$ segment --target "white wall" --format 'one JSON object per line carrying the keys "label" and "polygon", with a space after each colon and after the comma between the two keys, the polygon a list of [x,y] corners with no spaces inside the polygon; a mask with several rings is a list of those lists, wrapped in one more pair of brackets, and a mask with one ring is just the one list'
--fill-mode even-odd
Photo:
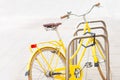
{"label": "white wall", "polygon": [[[64,40],[67,46],[67,44],[71,37],[76,25],[78,22],[77,20],[73,21],[72,19],[68,20],[60,20],[59,17],[63,15],[68,11],[72,11],[75,13],[81,14],[88,10],[90,6],[98,2],[100,2],[102,7],[98,9],[96,7],[90,15],[89,13],[88,19],[92,19],[94,20],[98,19],[102,19],[106,22],[108,26],[107,25],[109,36],[110,44],[111,64],[113,72],[113,80],[120,80],[120,68],[119,70],[120,65],[119,61],[120,53],[119,55],[120,43],[119,39],[120,33],[120,29],[119,25],[120,21],[120,10],[119,12],[120,4],[119,6],[120,1],[118,0],[0,0],[0,80],[27,80],[27,79],[24,75],[26,68],[25,69],[28,60],[30,56],[30,53],[28,49],[29,44],[46,40],[50,39],[48,38],[49,34],[56,36],[54,33],[47,32],[42,28],[42,24],[44,23],[51,22],[55,22],[59,21],[63,22],[63,27],[62,25],[59,29]],[[72,33],[68,34],[68,31]],[[50,37],[51,40],[54,37]],[[79,19],[82,20],[82,18]],[[45,36],[42,35],[44,34]]]}

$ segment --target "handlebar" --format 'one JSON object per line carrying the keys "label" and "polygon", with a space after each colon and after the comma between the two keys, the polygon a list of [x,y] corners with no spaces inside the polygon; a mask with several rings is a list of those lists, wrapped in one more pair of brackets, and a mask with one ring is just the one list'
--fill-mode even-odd
{"label": "handlebar", "polygon": [[70,16],[67,14],[65,15],[60,17],[61,19],[68,18]]}
{"label": "handlebar", "polygon": [[79,17],[83,16],[85,18],[86,15],[90,13],[93,9],[95,7],[99,7],[100,5],[100,3],[96,3],[98,4],[95,4],[91,7],[89,11],[81,15],[73,14],[71,13],[73,12],[67,12],[67,14],[61,17],[62,18],[60,19],[69,18],[70,15],[73,15]]}
{"label": "handlebar", "polygon": [[68,18],[70,17],[68,16],[70,16],[72,12],[70,11],[71,12],[66,12],[68,13],[63,16],[61,16],[61,19]]}
{"label": "handlebar", "polygon": [[98,3],[93,6],[99,7],[100,5],[100,3]]}

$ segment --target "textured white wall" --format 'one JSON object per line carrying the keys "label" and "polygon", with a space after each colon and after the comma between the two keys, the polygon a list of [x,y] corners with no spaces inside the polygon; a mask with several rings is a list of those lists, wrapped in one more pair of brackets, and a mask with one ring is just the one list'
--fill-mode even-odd
{"label": "textured white wall", "polygon": [[[24,75],[27,62],[30,56],[30,53],[28,49],[29,44],[38,42],[54,38],[52,36],[48,39],[49,34],[53,34],[51,35],[56,36],[53,32],[45,32],[41,25],[44,23],[51,22],[55,22],[59,21],[63,22],[63,26],[59,28],[59,29],[64,41],[66,41],[65,42],[67,46],[68,42],[72,36],[72,34],[75,29],[75,27],[78,22],[78,20],[74,19],[74,22],[72,19],[68,20],[63,20],[57,19],[62,15],[63,15],[68,11],[72,11],[75,13],[81,14],[88,10],[90,6],[98,2],[100,2],[102,7],[98,9],[96,7],[90,15],[89,13],[88,19],[92,19],[94,20],[98,19],[102,19],[106,22],[108,26],[107,25],[109,36],[110,44],[111,64],[112,69],[113,73],[113,80],[120,80],[120,65],[119,61],[120,53],[119,55],[120,43],[119,39],[120,35],[120,29],[119,25],[120,21],[120,10],[119,12],[120,4],[119,6],[120,1],[118,0],[0,0],[0,80],[27,80],[27,79]],[[68,31],[70,32],[68,35]],[[79,19],[82,20],[82,18]],[[44,34],[45,36],[42,35]]]}

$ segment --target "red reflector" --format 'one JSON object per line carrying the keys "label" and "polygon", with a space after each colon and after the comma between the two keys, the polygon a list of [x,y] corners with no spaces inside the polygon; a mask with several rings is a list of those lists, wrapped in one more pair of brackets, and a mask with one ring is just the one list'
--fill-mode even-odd
{"label": "red reflector", "polygon": [[31,48],[36,48],[37,46],[37,44],[33,44],[32,43]]}

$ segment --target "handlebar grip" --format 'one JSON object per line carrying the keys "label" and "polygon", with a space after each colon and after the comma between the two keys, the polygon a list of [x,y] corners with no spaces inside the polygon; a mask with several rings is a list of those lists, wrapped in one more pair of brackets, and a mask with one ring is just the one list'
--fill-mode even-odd
{"label": "handlebar grip", "polygon": [[96,4],[94,5],[98,7],[100,6],[100,3],[98,3]]}
{"label": "handlebar grip", "polygon": [[63,19],[70,16],[67,14],[66,15],[59,17],[62,19]]}

